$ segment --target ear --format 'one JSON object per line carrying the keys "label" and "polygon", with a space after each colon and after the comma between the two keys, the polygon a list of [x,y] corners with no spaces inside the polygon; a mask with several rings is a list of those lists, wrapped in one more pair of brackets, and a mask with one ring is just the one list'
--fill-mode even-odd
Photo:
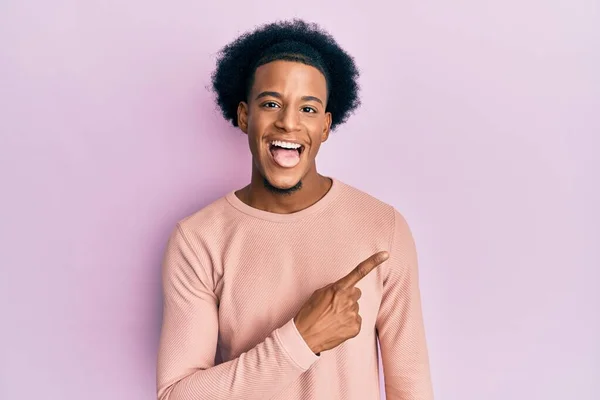
{"label": "ear", "polygon": [[237,123],[239,128],[246,134],[248,133],[248,105],[247,103],[243,101],[239,103],[237,111]]}
{"label": "ear", "polygon": [[321,138],[322,138],[321,142],[324,142],[328,139],[330,131],[332,120],[332,116],[330,112],[325,113],[325,119]]}

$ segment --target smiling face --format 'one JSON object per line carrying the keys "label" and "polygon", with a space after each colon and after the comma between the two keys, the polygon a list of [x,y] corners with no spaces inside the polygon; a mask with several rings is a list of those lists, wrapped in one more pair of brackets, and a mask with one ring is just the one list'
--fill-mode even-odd
{"label": "smiling face", "polygon": [[317,68],[297,62],[277,60],[258,67],[255,73],[253,85],[248,96],[248,102],[241,102],[238,108],[238,124],[241,130],[247,134],[253,159],[253,166],[274,188],[286,190],[298,186],[301,181],[311,174],[317,175],[315,159],[321,145],[328,137],[331,124],[331,114],[326,112],[327,86],[325,77]]}

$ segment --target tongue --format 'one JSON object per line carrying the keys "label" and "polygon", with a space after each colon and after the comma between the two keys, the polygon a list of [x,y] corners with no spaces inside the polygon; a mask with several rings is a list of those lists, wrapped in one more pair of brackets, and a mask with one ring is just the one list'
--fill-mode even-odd
{"label": "tongue", "polygon": [[299,163],[300,159],[299,155],[298,150],[293,149],[273,148],[272,152],[275,162],[282,167],[290,168],[295,166]]}

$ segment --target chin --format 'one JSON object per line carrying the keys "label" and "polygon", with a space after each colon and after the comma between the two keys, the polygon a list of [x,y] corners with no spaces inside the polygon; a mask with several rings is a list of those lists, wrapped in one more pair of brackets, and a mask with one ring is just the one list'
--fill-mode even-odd
{"label": "chin", "polygon": [[283,176],[272,175],[266,177],[266,180],[273,186],[279,189],[288,189],[293,187],[297,185],[301,181],[300,177],[289,176],[291,177]]}
{"label": "chin", "polygon": [[289,195],[301,189],[302,187],[302,182],[300,178],[272,177],[267,177],[263,175],[264,181],[264,186],[273,193],[285,195]]}

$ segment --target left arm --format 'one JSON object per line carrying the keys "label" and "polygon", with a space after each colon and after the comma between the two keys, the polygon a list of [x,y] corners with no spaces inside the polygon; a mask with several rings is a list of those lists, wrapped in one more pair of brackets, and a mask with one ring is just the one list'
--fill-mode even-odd
{"label": "left arm", "polygon": [[384,275],[384,283],[382,300],[376,323],[381,350],[387,400],[433,400],[433,392],[421,305],[418,277],[418,265],[415,244],[410,230],[402,215],[394,208],[394,231],[390,248],[390,254]]}

